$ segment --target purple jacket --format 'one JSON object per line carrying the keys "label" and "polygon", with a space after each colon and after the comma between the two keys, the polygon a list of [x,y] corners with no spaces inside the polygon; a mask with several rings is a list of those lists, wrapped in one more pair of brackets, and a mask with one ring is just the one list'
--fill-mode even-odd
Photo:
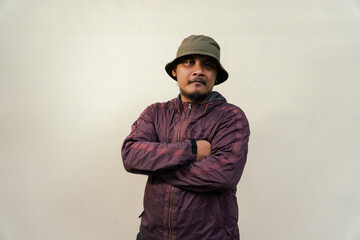
{"label": "purple jacket", "polygon": [[[122,148],[122,156],[125,169],[132,173],[148,175],[144,198],[144,210],[141,221],[140,234],[142,240],[234,240],[239,239],[238,220],[238,208],[236,196],[236,187],[242,174],[247,155],[249,134],[249,125],[245,115],[241,109],[229,103],[217,92],[212,92],[210,99],[204,104],[182,103],[179,97],[165,103],[156,103],[150,106],[144,111],[133,125],[130,135],[125,139]],[[196,154],[193,154],[190,139],[210,141],[212,150],[210,155],[196,162]]]}

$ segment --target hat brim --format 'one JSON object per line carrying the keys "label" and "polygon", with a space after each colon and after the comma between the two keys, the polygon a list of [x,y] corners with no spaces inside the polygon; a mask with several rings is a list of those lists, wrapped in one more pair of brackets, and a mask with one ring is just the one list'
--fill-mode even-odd
{"label": "hat brim", "polygon": [[228,74],[224,67],[222,66],[220,62],[216,60],[216,57],[212,55],[208,52],[203,51],[199,50],[198,51],[190,50],[192,51],[185,52],[176,58],[172,61],[167,64],[166,63],[165,69],[169,76],[176,81],[177,81],[177,78],[172,75],[172,70],[176,68],[178,59],[185,56],[190,55],[198,54],[201,55],[209,56],[213,58],[217,61],[219,67],[217,71],[217,77],[216,81],[214,85],[218,85],[226,81],[227,80],[229,75]]}

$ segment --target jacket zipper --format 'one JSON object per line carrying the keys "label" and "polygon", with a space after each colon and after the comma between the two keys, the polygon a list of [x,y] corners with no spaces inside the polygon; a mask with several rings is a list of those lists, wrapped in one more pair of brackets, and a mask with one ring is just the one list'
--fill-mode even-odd
{"label": "jacket zipper", "polygon": [[[172,210],[173,198],[174,186],[172,186],[171,189],[170,197],[169,208],[168,220],[169,236],[169,240],[171,240],[172,234],[171,218]],[[180,140],[180,134],[182,126],[188,118],[190,114],[192,106],[189,102],[188,111],[183,122],[180,125],[178,129],[177,138],[178,143]]]}

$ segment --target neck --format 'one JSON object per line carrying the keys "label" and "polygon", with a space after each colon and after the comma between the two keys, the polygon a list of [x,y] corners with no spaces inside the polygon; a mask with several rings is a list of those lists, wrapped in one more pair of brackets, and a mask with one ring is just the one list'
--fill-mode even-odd
{"label": "neck", "polygon": [[206,102],[209,98],[211,96],[211,92],[204,94],[197,94],[199,93],[190,94],[184,93],[182,90],[180,94],[181,100],[182,102],[193,103],[201,104]]}

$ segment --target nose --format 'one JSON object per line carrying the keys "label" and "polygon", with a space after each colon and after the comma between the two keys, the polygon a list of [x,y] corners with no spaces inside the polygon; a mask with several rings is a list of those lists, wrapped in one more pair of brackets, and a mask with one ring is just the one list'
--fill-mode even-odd
{"label": "nose", "polygon": [[196,60],[198,61],[195,61],[193,72],[193,76],[204,76],[203,66],[200,61]]}

